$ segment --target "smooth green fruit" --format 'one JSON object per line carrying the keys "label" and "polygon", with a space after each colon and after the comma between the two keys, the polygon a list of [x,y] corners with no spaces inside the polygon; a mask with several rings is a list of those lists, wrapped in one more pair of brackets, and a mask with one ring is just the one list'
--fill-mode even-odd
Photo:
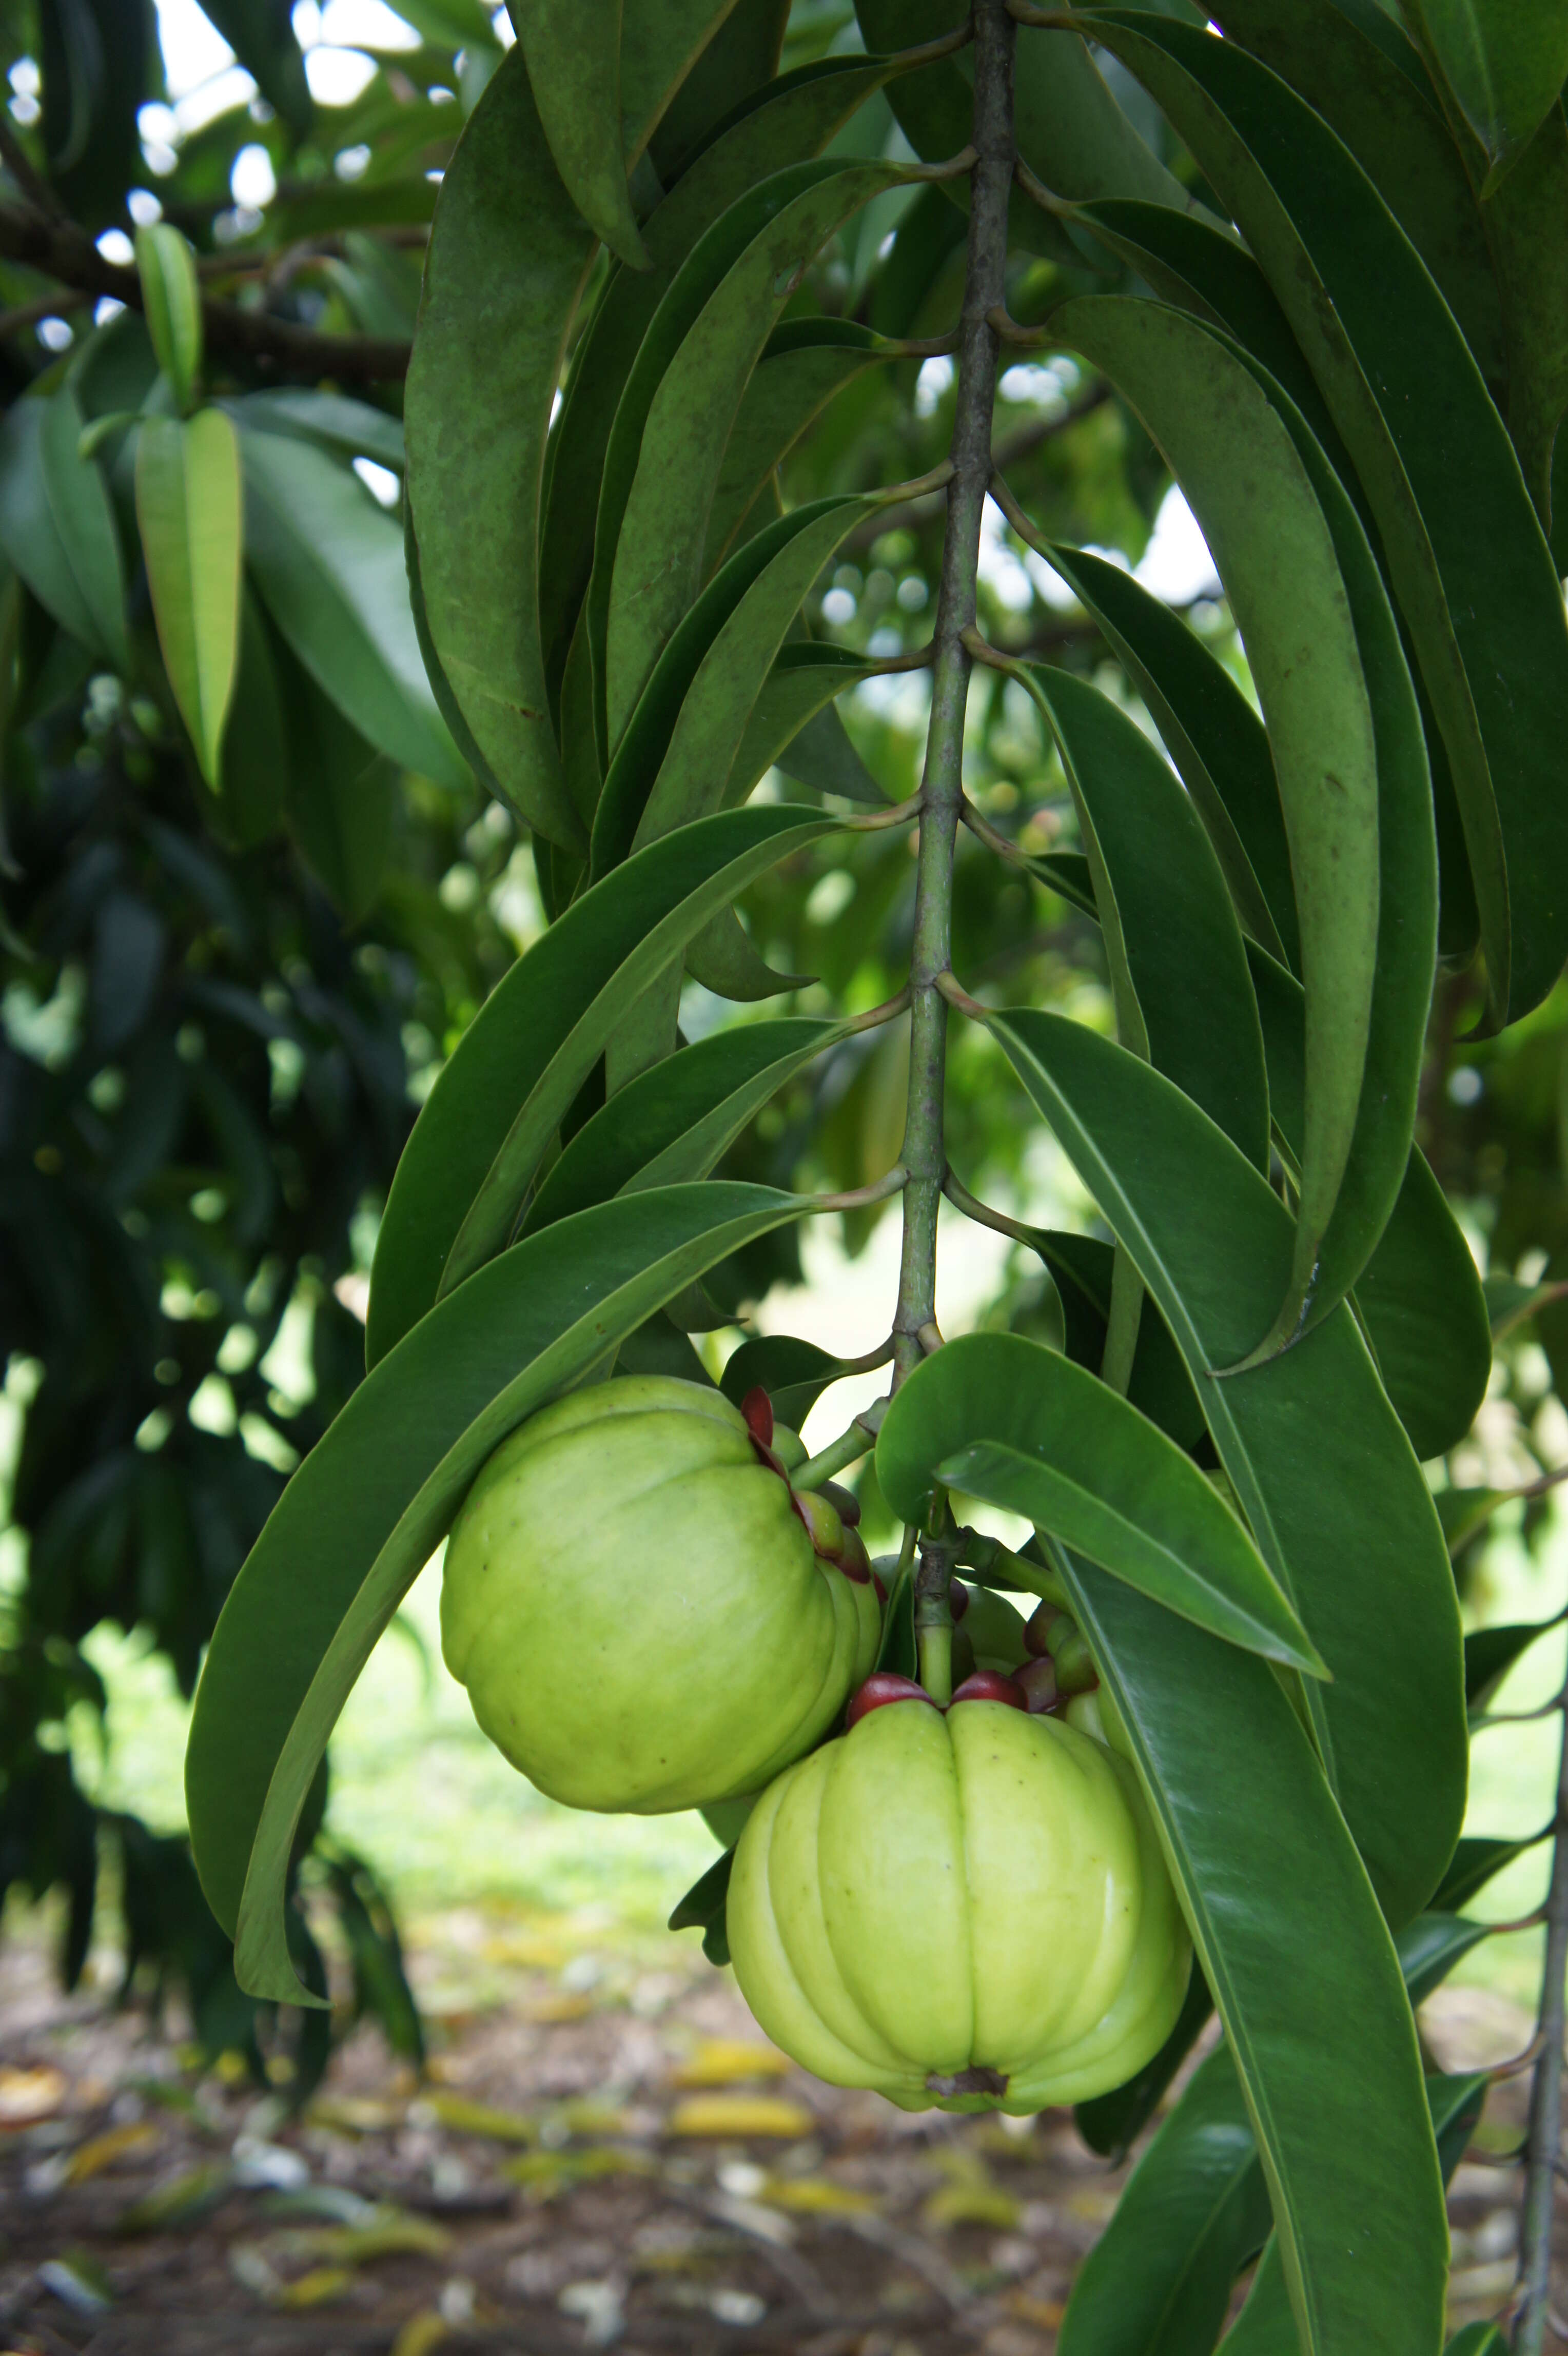
{"label": "smooth green fruit", "polygon": [[757,1789],[824,1733],[874,1661],[881,1625],[875,1588],[817,1556],[783,1478],[760,1460],[742,1416],[714,1389],[666,1377],[637,1376],[577,1390],[525,1422],[489,1460],[466,1500],[447,1546],[441,1604],[443,1654],[489,1739],[543,1793],[583,1809],[650,1813],[672,1811]]}
{"label": "smooth green fruit", "polygon": [[1176,2019],[1188,1983],[1191,1945],[1133,1768],[1101,1743],[1061,1722],[989,1701],[956,1702],[948,1714],[913,1699],[877,1708],[779,1778],[759,1801],[739,1841],[727,1899],[727,1936],[739,1985],[760,2025],[780,2048],[829,2083],[875,2088],[906,2108],[1000,2109],[1019,2114],[1088,2098],[1122,2083],[1157,2052]]}

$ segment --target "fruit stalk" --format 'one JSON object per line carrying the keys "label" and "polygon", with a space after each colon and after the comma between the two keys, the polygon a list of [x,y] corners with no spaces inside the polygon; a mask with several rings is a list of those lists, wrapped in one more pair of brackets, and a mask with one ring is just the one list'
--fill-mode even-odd
{"label": "fruit stalk", "polygon": [[921,1329],[934,1324],[937,1218],[946,1165],[944,1119],[947,1007],[937,981],[950,967],[950,919],[955,839],[961,804],[964,722],[972,659],[963,639],[976,619],[975,590],[982,520],[992,469],[991,438],[999,338],[989,316],[1004,305],[1009,198],[1014,177],[1013,77],[1015,28],[1003,0],[975,0],[973,148],[964,296],[960,327],[956,408],[934,644],[931,709],[922,791],[911,973],[911,1033],[907,1124],[902,1160],[907,1172],[900,1280],[894,1324],[896,1383],[908,1375],[922,1357]]}

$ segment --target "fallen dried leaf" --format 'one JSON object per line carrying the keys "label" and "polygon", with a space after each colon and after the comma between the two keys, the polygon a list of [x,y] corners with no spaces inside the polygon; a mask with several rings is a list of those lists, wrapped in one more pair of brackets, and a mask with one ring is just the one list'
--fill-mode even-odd
{"label": "fallen dried leaf", "polygon": [[748,2040],[704,2039],[671,2072],[671,2083],[677,2088],[723,2087],[755,2078],[775,2078],[786,2074],[790,2065],[787,2058],[773,2046]]}
{"label": "fallen dried leaf", "polygon": [[621,2174],[648,2175],[656,2172],[651,2157],[640,2151],[598,2147],[575,2151],[555,2149],[526,2154],[502,2165],[501,2175],[524,2188],[530,2201],[543,2204],[580,2183]]}
{"label": "fallen dried leaf", "polygon": [[437,2258],[446,2256],[452,2245],[453,2233],[434,2221],[389,2207],[366,2222],[304,2229],[287,2235],[287,2246],[294,2254],[351,2265],[391,2255],[415,2254]]}
{"label": "fallen dried leaf", "polygon": [[420,2114],[452,2131],[506,2141],[532,2144],[538,2138],[538,2121],[523,2114],[504,2110],[437,2090],[410,2109],[411,2124]]}
{"label": "fallen dried leaf", "polygon": [[0,2067],[0,2130],[29,2126],[54,2115],[63,2103],[69,2085],[63,2073],[48,2064],[31,2067]]}
{"label": "fallen dried leaf", "polygon": [[826,2177],[781,2178],[769,2175],[757,2197],[771,2205],[799,2213],[829,2215],[877,2214],[880,2204],[871,2194],[842,2185]]}
{"label": "fallen dried leaf", "polygon": [[310,2124],[354,2135],[367,2135],[392,2130],[402,2125],[406,2112],[406,2104],[361,2097],[325,2095],[313,2100],[306,2115]]}
{"label": "fallen dried leaf", "polygon": [[38,2268],[38,2282],[77,2315],[96,2316],[107,2312],[113,2305],[113,2292],[102,2265],[89,2253],[71,2252],[62,2258],[48,2261]]}
{"label": "fallen dried leaf", "polygon": [[437,2311],[426,2308],[419,2310],[406,2320],[401,2328],[392,2344],[389,2356],[426,2356],[449,2336],[452,2328]]}
{"label": "fallen dried leaf", "polygon": [[207,2163],[188,2171],[129,2205],[117,2220],[117,2231],[126,2235],[155,2232],[187,2223],[221,2200],[234,2183],[232,2170],[224,2163]]}
{"label": "fallen dried leaf", "polygon": [[716,2094],[693,2095],[676,2104],[668,2122],[668,2132],[673,2136],[705,2136],[744,2139],[750,2137],[798,2138],[812,2132],[816,2123],[811,2113],[800,2104],[781,2097]]}
{"label": "fallen dried leaf", "polygon": [[531,2023],[541,2025],[567,2023],[589,2017],[596,2008],[594,1999],[586,1994],[562,1990],[539,1992],[521,1997],[515,2008],[521,2018]]}
{"label": "fallen dried leaf", "polygon": [[353,2285],[354,2277],[351,2270],[343,2266],[319,2266],[284,2286],[275,2294],[275,2305],[284,2309],[306,2309],[335,2302],[344,2297]]}
{"label": "fallen dried leaf", "polygon": [[80,2184],[91,2179],[127,2154],[151,2146],[157,2142],[156,2129],[144,2121],[113,2128],[80,2146],[66,2163],[61,2181],[69,2185]]}
{"label": "fallen dried leaf", "polygon": [[929,2230],[940,2230],[961,2224],[980,2224],[1008,2231],[1018,2224],[1022,2204],[1002,2187],[978,2180],[955,2180],[934,2190],[921,2206],[921,2221]]}
{"label": "fallen dried leaf", "polygon": [[1010,2313],[1026,2322],[1033,2324],[1041,2329],[1054,2330],[1060,2327],[1066,2313],[1065,2304],[1058,2300],[1039,2298],[1020,2290],[1007,2294],[1003,2303]]}

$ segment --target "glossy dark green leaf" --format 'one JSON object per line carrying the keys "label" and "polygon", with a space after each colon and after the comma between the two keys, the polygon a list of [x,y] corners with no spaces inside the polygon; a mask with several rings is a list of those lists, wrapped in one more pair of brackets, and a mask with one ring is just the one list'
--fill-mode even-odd
{"label": "glossy dark green leaf", "polygon": [[594,821],[591,872],[596,878],[649,842],[721,807],[753,707],[805,594],[839,542],[874,503],[865,499],[838,498],[813,502],[781,518],[744,545],[704,589],[663,648],[609,766]]}
{"label": "glossy dark green leaf", "polygon": [[993,1033],[1155,1299],[1192,1373],[1215,1444],[1265,1557],[1333,1674],[1333,1684],[1303,1688],[1331,1781],[1390,1920],[1398,1925],[1421,1910],[1448,1861],[1462,1821],[1466,1770],[1459,1622],[1451,1569],[1430,1494],[1347,1307],[1337,1312],[1279,1360],[1221,1381],[1209,1369],[1232,1364],[1288,1265],[1293,1241],[1291,1218],[1266,1182],[1170,1083],[1125,1051],[1058,1016],[1026,1012],[992,1017]]}
{"label": "glossy dark green leaf", "polygon": [[84,421],[74,392],[68,383],[46,400],[34,397],[13,402],[0,429],[0,547],[34,594],[62,626],[125,676],[130,667],[124,614],[124,567],[113,509],[97,460],[78,454]]}
{"label": "glossy dark green leaf", "polygon": [[1089,2147],[1118,2165],[1157,2110],[1175,2076],[1213,2014],[1213,1999],[1200,1968],[1195,1964],[1182,2011],[1165,2046],[1144,2069],[1119,2089],[1074,2106],[1075,2126]]}
{"label": "glossy dark green leaf", "polygon": [[[1380,768],[1377,722],[1358,637],[1362,588],[1354,602],[1341,571],[1340,541],[1287,422],[1230,342],[1175,310],[1122,298],[1090,298],[1057,314],[1058,330],[1112,377],[1165,452],[1202,527],[1232,604],[1270,734],[1291,857],[1306,998],[1307,1119],[1297,1239],[1290,1278],[1272,1312],[1240,1355],[1278,1347],[1296,1331],[1305,1309],[1330,1308],[1345,1286],[1313,1280],[1343,1185],[1361,1183],[1352,1161],[1378,981]],[[1409,1149],[1407,1130],[1393,1183]]]}
{"label": "glossy dark green leaf", "polygon": [[742,1344],[727,1361],[719,1386],[725,1396],[737,1406],[751,1389],[759,1386],[768,1391],[778,1420],[797,1430],[824,1390],[849,1370],[843,1363],[808,1340],[783,1334],[757,1336]]}
{"label": "glossy dark green leaf", "polygon": [[1289,318],[1351,455],[1380,530],[1389,568],[1447,748],[1479,904],[1493,1014],[1511,1020],[1538,1001],[1556,980],[1568,949],[1568,811],[1558,786],[1557,752],[1568,729],[1568,635],[1561,588],[1512,446],[1455,320],[1410,241],[1353,157],[1319,114],[1242,48],[1174,22],[1108,13],[1096,16],[1099,37],[1144,82],[1182,134],[1245,234]]}
{"label": "glossy dark green leaf", "polygon": [[[1484,1293],[1470,1248],[1420,1147],[1412,1146],[1398,1194],[1375,1249],[1357,1280],[1356,1301],[1373,1346],[1382,1381],[1418,1455],[1424,1460],[1444,1453],[1468,1432],[1489,1380],[1492,1355]],[[1268,1059],[1272,1114],[1282,1151],[1294,1166],[1300,1152],[1303,1103],[1303,1033],[1300,985],[1255,948],[1250,954]]]}
{"label": "glossy dark green leaf", "polygon": [[1302,1723],[1273,1670],[1065,1553],[1058,1557],[1079,1621],[1125,1729],[1226,2033],[1258,2144],[1305,2356],[1372,2344],[1397,2356],[1428,2356],[1441,2328],[1447,2270],[1447,2226],[1413,2024],[1392,1944]]}
{"label": "glossy dark green leaf", "polygon": [[[653,267],[646,272],[613,271],[575,353],[558,418],[550,434],[538,567],[539,616],[546,677],[558,684],[592,568],[602,478],[618,408],[647,332],[680,267],[703,234],[748,189],[775,172],[816,155],[883,78],[886,69],[862,58],[843,58],[803,69],[737,102],[729,126],[717,133],[642,226]],[[652,386],[646,386],[634,432],[629,420],[623,433],[624,495]],[[618,513],[612,500],[606,520],[618,530]]]}
{"label": "glossy dark green leaf", "polygon": [[1128,2182],[1110,2229],[1080,2265],[1058,2345],[1062,2356],[1183,2356],[1212,2350],[1225,2319],[1237,2276],[1268,2240],[1271,2220],[1269,2196],[1243,2093],[1230,2051],[1222,2045],[1203,2062]]}
{"label": "glossy dark green leaf", "polygon": [[[1278,2244],[1272,2241],[1259,2265],[1244,2309],[1224,2343],[1238,2356],[1296,2356],[1299,2348]],[[1489,2081],[1484,2072],[1463,2076],[1428,2076],[1426,2087],[1444,2182],[1447,2182],[1469,2142],[1479,2119]]]}
{"label": "glossy dark green leaf", "polygon": [[958,1337],[916,1367],[897,1391],[878,1434],[875,1462],[881,1494],[903,1523],[924,1524],[938,1481],[1015,1514],[1176,1612],[1230,1642],[1316,1676],[1322,1665],[1279,1587],[1239,1520],[1187,1456],[1118,1393],[1056,1352],[1019,1335],[983,1333]]}
{"label": "glossy dark green leaf", "polygon": [[1494,2324],[1483,2321],[1467,2325],[1445,2344],[1444,2356],[1507,2356],[1507,2343],[1500,2329]]}
{"label": "glossy dark green leaf", "polygon": [[[603,610],[606,745],[615,750],[651,669],[700,588],[708,519],[725,446],[748,379],[786,303],[825,239],[876,196],[903,183],[908,168],[889,163],[829,160],[779,174],[756,192],[768,217],[713,288],[670,357],[649,402],[615,545]],[[596,597],[602,571],[596,546],[591,597]]]}
{"label": "glossy dark green leaf", "polygon": [[622,153],[620,85],[622,0],[516,0],[516,27],[535,103],[557,171],[577,209],[599,239],[624,262],[641,269],[648,262],[629,195]]}
{"label": "glossy dark green leaf", "polygon": [[1191,801],[1142,729],[1104,694],[1068,672],[1035,667],[1028,675],[1054,734],[1074,798],[1113,973],[1124,963],[1135,1001],[1135,1014],[1117,1001],[1122,1043],[1147,1055],[1266,1173],[1269,1157],[1269,1101],[1262,1036],[1242,940],[1219,866]]}
{"label": "glossy dark green leaf", "polygon": [[[1211,2350],[1241,2268],[1262,2248],[1272,2225],[1268,2194],[1250,2120],[1229,2049],[1221,2046],[1202,2063],[1133,2173],[1108,2231],[1079,2271],[1062,2333],[1062,2356],[1155,2356]],[[1418,2006],[1486,1933],[1485,1927],[1442,1915],[1423,1915],[1402,1934],[1396,1949],[1411,2005]],[[1161,2083],[1165,2083],[1213,2008],[1200,1973],[1195,1973],[1186,2039]],[[1434,2126],[1468,2114],[1471,2094],[1450,2104],[1444,2089],[1433,2103]],[[1131,2089],[1078,2108],[1080,2131],[1115,2106]],[[1089,2137],[1093,2147],[1117,2158],[1154,2109],[1152,2101],[1120,2143]]]}
{"label": "glossy dark green leaf", "polygon": [[1470,1710],[1483,1709],[1511,1666],[1541,1636],[1562,1624],[1561,1614],[1546,1621],[1496,1625],[1471,1632],[1465,1639],[1466,1698]]}
{"label": "glossy dark green leaf", "polygon": [[[1048,1269],[1063,1309],[1067,1356],[1095,1374],[1101,1368],[1112,1295],[1115,1248],[1101,1239],[1065,1231],[1030,1228],[1026,1240]],[[1207,1428],[1193,1382],[1159,1311],[1146,1300],[1140,1318],[1136,1347],[1126,1392],[1129,1400],[1189,1453],[1207,1434]]]}
{"label": "glossy dark green leaf", "polygon": [[286,749],[281,781],[283,807],[288,828],[305,860],[348,923],[356,925],[377,901],[395,840],[400,783],[396,766],[368,744],[274,635],[269,642],[270,661],[279,699]]}
{"label": "glossy dark green leaf", "polygon": [[1433,1909],[1455,1910],[1468,1903],[1499,1872],[1551,1836],[1551,1826],[1542,1832],[1520,1840],[1469,1836],[1458,1841],[1445,1875],[1433,1897]]}
{"label": "glossy dark green leaf", "polygon": [[1290,866],[1290,852],[1265,727],[1228,670],[1177,616],[1124,569],[1090,552],[1041,542],[1041,551],[1098,621],[1143,696],[1211,840],[1243,926],[1294,969],[1300,965],[1300,945]]}
{"label": "glossy dark green leaf", "polygon": [[728,1849],[710,1866],[677,1903],[669,1917],[667,1927],[671,1931],[698,1927],[706,1928],[713,1921],[723,1919],[735,1850]]}
{"label": "glossy dark green leaf", "polygon": [[435,704],[420,652],[403,575],[400,526],[378,506],[353,473],[306,442],[242,430],[240,439],[245,489],[245,546],[248,570],[277,629],[321,689],[368,741],[395,762],[456,792],[467,789],[467,773]]}
{"label": "glossy dark green leaf", "polygon": [[381,1633],[447,1528],[477,1472],[503,1438],[530,1414],[604,1359],[664,1301],[737,1247],[811,1208],[808,1201],[758,1187],[710,1183],[598,1205],[504,1254],[446,1302],[369,1375],[290,1483],[230,1593],[202,1669],[187,1758],[187,1790],[194,1854],[209,1904],[237,1942],[236,1972],[249,1993],[302,2001],[285,1936],[283,1901],[288,1857],[301,1805],[342,1705]]}
{"label": "glossy dark green leaf", "polygon": [[296,141],[307,134],[314,112],[302,52],[287,9],[274,0],[215,0],[204,11],[234,51],[239,62],[252,74],[263,99],[277,112]]}
{"label": "glossy dark green leaf", "polygon": [[584,850],[587,835],[563,783],[549,715],[537,605],[529,594],[499,594],[498,584],[532,582],[538,555],[540,474],[563,348],[595,246],[560,180],[535,111],[521,47],[503,60],[469,119],[444,178],[426,261],[424,296],[405,397],[409,497],[427,631],[446,678],[488,767],[528,825],[568,849]]}
{"label": "glossy dark green leaf", "polygon": [[691,941],[686,953],[686,969],[693,980],[720,997],[740,1003],[760,1002],[786,991],[810,987],[815,976],[783,973],[768,966],[733,907],[723,910]]}
{"label": "glossy dark green leaf", "polygon": [[841,1025],[807,1018],[788,1018],[724,1030],[682,1049],[616,1093],[574,1136],[540,1186],[521,1224],[524,1234],[618,1194],[706,1177],[741,1130],[768,1098],[843,1033]]}
{"label": "glossy dark green leaf", "polygon": [[503,1243],[550,1138],[618,1023],[682,951],[692,936],[749,880],[832,826],[817,813],[780,806],[722,814],[650,847],[581,897],[504,978],[464,1034],[421,1112],[395,1175],[378,1238],[368,1320],[367,1355],[372,1365],[457,1280],[453,1256],[464,1237],[464,1274]]}
{"label": "glossy dark green leaf", "polygon": [[1568,396],[1568,252],[1555,229],[1568,208],[1568,120],[1560,102],[1550,111],[1518,162],[1485,200],[1482,210],[1502,304],[1503,337],[1508,361],[1507,415],[1510,433],[1538,512],[1555,534],[1561,524],[1552,495],[1553,458]]}
{"label": "glossy dark green leaf", "polygon": [[1225,32],[1278,73],[1329,123],[1375,184],[1436,281],[1465,332],[1483,375],[1494,382],[1503,375],[1501,317],[1482,218],[1458,150],[1430,91],[1352,16],[1330,0],[1229,0],[1218,12]]}
{"label": "glossy dark green leaf", "polygon": [[670,188],[744,99],[763,90],[776,79],[789,12],[789,0],[737,0],[686,72],[660,118],[648,149],[662,187]]}
{"label": "glossy dark green leaf", "polygon": [[1411,14],[1430,65],[1446,87],[1486,155],[1488,166],[1483,193],[1488,195],[1523,153],[1550,110],[1558,105],[1568,71],[1568,20],[1547,0],[1412,0]]}

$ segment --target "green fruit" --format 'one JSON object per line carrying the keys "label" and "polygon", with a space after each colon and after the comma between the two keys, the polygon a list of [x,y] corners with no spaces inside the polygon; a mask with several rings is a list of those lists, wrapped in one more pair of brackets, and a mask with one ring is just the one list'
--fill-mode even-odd
{"label": "green fruit", "polygon": [[1189,1939],[1134,1771],[1107,1747],[1061,1722],[988,1701],[957,1702],[948,1714],[915,1699],[879,1708],[779,1778],[760,1799],[739,1841],[727,1898],[727,1932],[736,1978],[759,2024],[782,2050],[830,2083],[876,2089],[905,2108],[999,2109],[1019,2114],[1088,2098],[1122,2083],[1155,2054],[1176,2022],[1190,1975]]}
{"label": "green fruit", "polygon": [[823,1735],[875,1659],[881,1615],[875,1588],[817,1556],[784,1479],[760,1461],[741,1415],[714,1389],[663,1376],[632,1376],[577,1390],[522,1424],[487,1462],[464,1504],[447,1546],[441,1603],[443,1653],[486,1734],[541,1791],[579,1808],[664,1813],[757,1789]]}

